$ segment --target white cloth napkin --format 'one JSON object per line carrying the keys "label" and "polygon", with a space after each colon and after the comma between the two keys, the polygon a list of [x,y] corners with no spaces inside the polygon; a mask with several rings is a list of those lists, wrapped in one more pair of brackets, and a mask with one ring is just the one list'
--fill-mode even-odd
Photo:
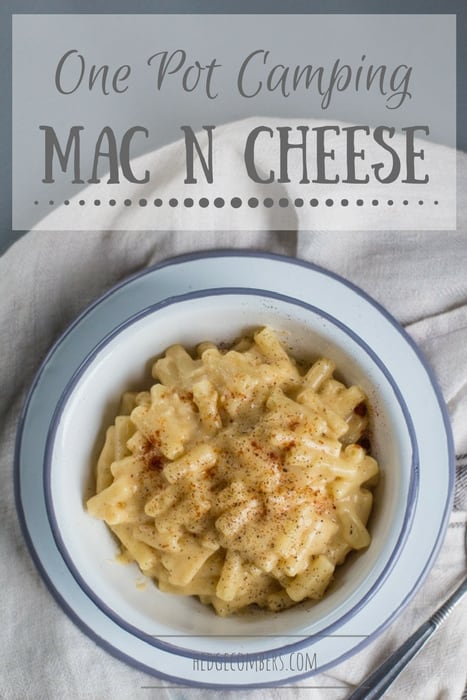
{"label": "white cloth napkin", "polygon": [[[19,412],[34,375],[51,344],[83,308],[112,285],[144,267],[183,252],[225,248],[245,248],[287,254],[322,265],[356,283],[385,306],[407,329],[423,350],[439,379],[452,420],[457,458],[456,499],[443,547],[432,571],[408,608],[372,643],[350,659],[328,671],[288,687],[242,691],[242,698],[293,700],[311,696],[317,700],[342,699],[439,607],[465,573],[465,557],[463,544],[467,513],[467,204],[467,155],[458,153],[458,229],[454,232],[321,231],[255,232],[177,232],[176,213],[166,232],[143,231],[67,232],[32,231],[12,246],[0,259],[0,327],[1,445],[0,457],[2,526],[0,530],[0,607],[2,614],[0,697],[9,699],[48,698],[157,698],[175,700],[217,697],[221,692],[173,687],[144,689],[155,684],[155,679],[118,661],[85,636],[56,604],[35,568],[22,537],[14,505],[12,478],[14,442]],[[465,601],[455,611],[388,691],[386,698],[410,698],[429,700],[459,700],[465,688],[467,648]],[[226,141],[224,158],[233,157],[234,141]],[[300,195],[291,184],[285,188],[290,199]],[[222,691],[222,698],[238,698],[237,691]]]}

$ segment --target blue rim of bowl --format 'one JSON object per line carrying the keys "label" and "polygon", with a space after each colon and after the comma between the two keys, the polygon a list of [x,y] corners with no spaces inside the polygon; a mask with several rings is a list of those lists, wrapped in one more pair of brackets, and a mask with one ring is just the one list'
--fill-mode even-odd
{"label": "blue rim of bowl", "polygon": [[51,476],[55,438],[64,409],[78,382],[97,356],[104,350],[107,345],[124,331],[146,317],[175,304],[199,300],[207,297],[248,296],[260,297],[300,307],[329,322],[350,337],[371,359],[385,377],[403,414],[411,445],[411,463],[404,514],[397,539],[379,576],[362,598],[336,620],[315,634],[309,634],[304,630],[299,641],[265,651],[246,653],[236,653],[236,660],[252,660],[291,653],[308,645],[313,637],[327,636],[347,622],[365,606],[385,581],[400,555],[410,530],[418,493],[419,477],[418,447],[410,414],[399,389],[387,367],[370,347],[350,328],[330,314],[306,302],[284,295],[262,289],[230,287],[209,289],[170,297],[149,306],[125,320],[99,342],[81,363],[68,382],[56,406],[49,429],[46,442],[43,476],[45,503],[49,521],[55,542],[69,570],[80,587],[99,609],[123,629],[142,641],[174,654],[201,660],[229,661],[230,655],[226,653],[197,652],[193,649],[174,645],[155,635],[150,635],[129,623],[103,601],[89,585],[75,564],[62,537],[55,512],[51,486]]}
{"label": "blue rim of bowl", "polygon": [[[119,282],[85,308],[52,345],[38,369],[27,393],[19,419],[15,443],[13,474],[15,503],[21,530],[33,562],[56,602],[80,630],[101,647],[116,658],[135,668],[166,681],[185,684],[189,687],[209,688],[222,690],[243,688],[248,689],[274,687],[308,678],[318,672],[323,672],[350,658],[363,649],[383,632],[411,601],[427,577],[440,550],[447,527],[454,497],[455,469],[455,455],[453,435],[446,405],[435,374],[420,348],[394,317],[378,302],[359,287],[336,273],[310,262],[280,254],[251,250],[214,249],[206,251],[175,256],[139,271]],[[101,637],[88,622],[83,620],[54,582],[52,575],[45,566],[29,531],[21,497],[21,451],[26,419],[38,384],[44,371],[64,340],[76,328],[100,305],[110,299],[113,295],[145,277],[161,270],[192,262],[214,260],[220,258],[254,259],[259,262],[265,260],[295,266],[334,279],[360,297],[379,312],[394,328],[416,355],[427,376],[441,413],[447,447],[448,491],[437,536],[428,557],[415,582],[395,610],[368,636],[351,648],[317,669],[270,682],[266,681],[242,684],[209,683],[173,676],[142,662]]]}

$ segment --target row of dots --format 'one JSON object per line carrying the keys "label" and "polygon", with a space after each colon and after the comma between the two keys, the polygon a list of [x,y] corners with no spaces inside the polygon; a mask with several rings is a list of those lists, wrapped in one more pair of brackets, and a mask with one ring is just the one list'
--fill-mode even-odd
{"label": "row of dots", "polygon": [[[392,206],[398,203],[392,199],[382,200],[375,199],[369,200],[358,199],[351,201],[345,198],[338,200],[330,199],[320,200],[313,198],[308,201],[301,198],[290,200],[286,198],[280,198],[276,202],[268,196],[261,201],[255,196],[244,201],[238,197],[234,197],[228,201],[220,197],[216,197],[211,201],[203,197],[196,201],[192,197],[181,200],[172,197],[165,202],[158,197],[151,202],[144,198],[136,201],[129,199],[122,200],[123,205],[127,207],[134,206],[145,207],[149,205],[160,207],[167,205],[173,208],[180,206],[188,208],[197,205],[202,208],[208,208],[212,203],[217,209],[229,205],[233,208],[239,208],[244,205],[254,209],[261,205],[267,208],[275,206],[285,208],[291,205],[299,208],[308,204],[312,207],[324,206],[328,207],[337,206],[346,207],[350,205],[363,206]],[[108,205],[112,207],[117,205],[115,198],[104,202],[98,199],[87,201],[81,199],[77,202],[79,206],[89,205],[94,206]],[[418,200],[411,203],[420,206],[430,203],[423,200]],[[407,206],[412,202],[408,200],[402,200],[402,205]],[[58,204],[53,200],[49,200],[48,204],[52,206]],[[70,206],[70,200],[64,200],[63,205]],[[438,200],[434,200],[432,204],[439,205]],[[39,201],[35,200],[33,205],[39,205]]]}

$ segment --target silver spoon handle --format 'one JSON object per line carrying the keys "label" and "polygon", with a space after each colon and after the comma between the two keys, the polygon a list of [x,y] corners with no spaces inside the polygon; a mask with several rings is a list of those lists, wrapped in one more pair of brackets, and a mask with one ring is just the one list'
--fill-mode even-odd
{"label": "silver spoon handle", "polygon": [[407,639],[395,652],[372,673],[365,680],[355,691],[348,696],[347,700],[376,700],[381,697],[413,657],[417,655],[434,632],[445,619],[467,591],[467,577],[440,608]]}

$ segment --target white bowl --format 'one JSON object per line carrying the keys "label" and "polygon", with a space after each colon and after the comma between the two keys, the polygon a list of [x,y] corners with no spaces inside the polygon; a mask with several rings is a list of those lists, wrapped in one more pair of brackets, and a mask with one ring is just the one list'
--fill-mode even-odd
{"label": "white bowl", "polygon": [[[392,375],[372,350],[352,330],[352,308],[339,320],[304,302],[259,289],[211,289],[171,298],[145,309],[112,331],[89,355],[67,385],[55,412],[46,445],[45,487],[47,511],[57,546],[75,579],[95,604],[119,625],[146,642],[180,655],[207,658],[228,655],[272,655],[307,645],[310,637],[330,635],[362,609],[384,582],[402,550],[410,528],[418,487],[418,450],[409,414]],[[338,568],[335,582],[321,602],[304,602],[284,612],[222,618],[193,598],[162,593],[151,583],[143,587],[136,585],[142,575],[134,564],[123,566],[115,561],[116,543],[104,523],[91,517],[85,508],[96,451],[101,445],[102,433],[115,415],[122,392],[148,388],[151,361],[173,343],[194,346],[201,341],[228,342],[264,324],[274,328],[296,357],[310,360],[322,354],[334,360],[344,381],[362,386],[373,409],[372,450],[380,465],[381,473],[370,523],[372,539],[370,547]]]}

